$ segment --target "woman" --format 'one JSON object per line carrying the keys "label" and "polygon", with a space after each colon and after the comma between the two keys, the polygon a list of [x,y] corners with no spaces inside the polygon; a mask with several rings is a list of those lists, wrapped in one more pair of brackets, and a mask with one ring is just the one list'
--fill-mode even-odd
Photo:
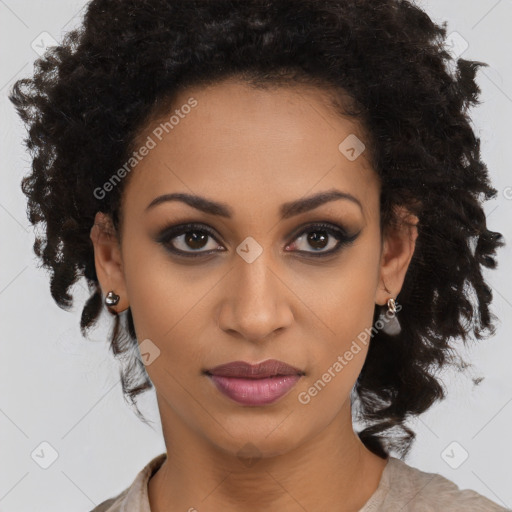
{"label": "woman", "polygon": [[[35,242],[35,252],[52,271],[51,294],[62,308],[73,303],[67,290],[80,276],[86,276],[91,292],[80,323],[84,336],[105,306],[114,317],[111,345],[114,355],[128,354],[134,364],[123,367],[123,389],[130,401],[154,385],[167,449],[143,468],[128,488],[94,508],[95,512],[139,511],[340,510],[345,511],[506,510],[473,490],[462,490],[443,476],[424,472],[403,462],[415,435],[404,423],[445,396],[435,371],[454,361],[450,339],[494,333],[491,290],[482,277],[482,267],[496,268],[495,250],[504,243],[500,234],[489,230],[481,203],[495,195],[465,110],[477,101],[476,69],[484,63],[461,60],[450,72],[451,57],[441,46],[447,31],[410,2],[394,0],[145,0],[91,0],[82,25],[39,60],[34,78],[17,81],[9,97],[30,129],[27,146],[35,151],[32,174],[23,180],[32,223],[46,222],[46,239]],[[362,432],[353,430],[354,419],[366,422]]]}

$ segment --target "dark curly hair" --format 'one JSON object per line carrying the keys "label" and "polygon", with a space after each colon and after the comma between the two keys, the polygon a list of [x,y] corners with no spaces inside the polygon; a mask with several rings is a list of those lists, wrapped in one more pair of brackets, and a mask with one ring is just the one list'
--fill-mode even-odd
{"label": "dark curly hair", "polygon": [[[474,334],[479,340],[495,333],[495,316],[488,309],[493,295],[482,274],[482,266],[496,269],[495,252],[504,242],[500,233],[488,230],[482,202],[497,195],[480,156],[480,141],[473,132],[467,112],[471,105],[479,104],[475,72],[486,63],[455,58],[446,50],[447,24],[436,25],[423,10],[405,0],[91,0],[81,25],[36,61],[33,77],[18,80],[8,95],[27,127],[28,136],[24,141],[33,158],[31,174],[22,179],[22,190],[28,198],[27,213],[31,224],[45,223],[45,237],[36,236],[33,250],[51,272],[51,295],[60,307],[68,310],[74,300],[67,290],[81,277],[86,278],[90,294],[80,317],[83,336],[95,324],[103,306],[89,233],[98,210],[110,214],[117,232],[122,223],[121,198],[129,176],[101,200],[93,193],[131,156],[140,133],[147,123],[168,113],[177,92],[189,86],[212,84],[233,76],[255,87],[301,84],[319,87],[332,93],[332,106],[340,113],[356,117],[365,131],[372,166],[381,178],[381,232],[400,222],[395,206],[402,205],[419,218],[417,245],[398,298],[404,312],[400,317],[402,332],[394,337],[378,330],[353,391],[357,404],[356,417],[367,425],[358,435],[369,449],[383,457],[393,450],[405,456],[416,435],[405,424],[409,417],[421,414],[446,394],[435,373],[449,363],[464,369],[449,340]],[[114,356],[132,354],[119,369],[124,392],[142,420],[135,396],[153,386],[141,360],[133,355],[137,340],[130,308],[114,318],[110,341]],[[383,309],[375,306],[374,322]]]}

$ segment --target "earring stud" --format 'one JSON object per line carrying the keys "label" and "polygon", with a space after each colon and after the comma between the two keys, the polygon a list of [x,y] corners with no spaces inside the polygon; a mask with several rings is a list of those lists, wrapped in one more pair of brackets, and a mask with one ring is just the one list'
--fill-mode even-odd
{"label": "earring stud", "polygon": [[387,302],[388,309],[385,315],[381,315],[381,321],[383,322],[382,331],[391,336],[395,336],[401,332],[401,327],[396,314],[396,304],[395,299],[389,298]]}
{"label": "earring stud", "polygon": [[107,293],[107,294],[105,298],[105,304],[108,306],[112,306],[117,305],[120,299],[120,296],[116,294],[112,290]]}
{"label": "earring stud", "polygon": [[395,314],[396,312],[396,304],[394,299],[393,298],[389,298],[387,302],[388,310],[388,312]]}

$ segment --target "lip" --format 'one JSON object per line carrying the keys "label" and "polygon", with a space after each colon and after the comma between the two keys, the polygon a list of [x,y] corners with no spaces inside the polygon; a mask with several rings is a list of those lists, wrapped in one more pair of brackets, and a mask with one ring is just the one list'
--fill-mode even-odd
{"label": "lip", "polygon": [[235,361],[219,365],[206,371],[207,374],[228,377],[252,378],[255,379],[277,376],[296,375],[304,375],[303,371],[282,361],[274,359],[269,359],[254,365],[244,361]]}
{"label": "lip", "polygon": [[258,364],[253,365],[244,361],[235,361],[217,366],[203,372],[209,377],[220,392],[240,404],[254,406],[269,404],[279,400],[291,390],[304,374],[302,370],[281,361],[273,359],[269,359]]}

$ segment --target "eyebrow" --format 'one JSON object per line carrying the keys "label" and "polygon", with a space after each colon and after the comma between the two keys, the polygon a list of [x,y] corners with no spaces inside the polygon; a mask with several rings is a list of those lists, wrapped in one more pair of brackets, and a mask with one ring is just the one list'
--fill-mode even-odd
{"label": "eyebrow", "polygon": [[[293,201],[282,204],[280,208],[281,219],[287,219],[291,217],[314,209],[328,202],[341,199],[348,200],[358,205],[362,212],[363,209],[362,204],[357,198],[350,194],[336,189],[333,189]],[[157,205],[169,201],[180,201],[196,209],[208,214],[229,218],[233,218],[233,210],[227,204],[216,202],[207,198],[191,194],[183,193],[171,193],[159,196],[152,200],[146,208],[146,212]]]}

